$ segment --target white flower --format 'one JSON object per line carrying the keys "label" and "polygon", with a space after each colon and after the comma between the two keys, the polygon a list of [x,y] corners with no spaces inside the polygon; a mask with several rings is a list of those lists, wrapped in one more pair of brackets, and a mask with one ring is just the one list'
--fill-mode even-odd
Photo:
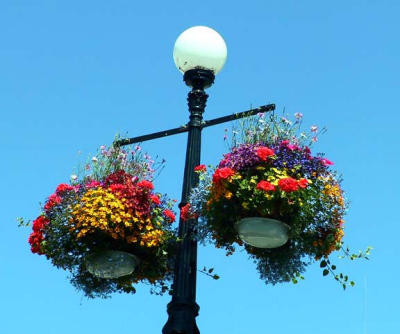
{"label": "white flower", "polygon": [[91,161],[92,159],[92,162],[97,162],[98,161],[97,157],[93,156],[95,157],[92,157]]}
{"label": "white flower", "polygon": [[105,150],[106,147],[103,145],[101,146],[100,147],[101,150]]}
{"label": "white flower", "polygon": [[72,174],[70,177],[71,179],[75,181],[78,177],[76,176],[78,175]]}
{"label": "white flower", "polygon": [[290,122],[287,118],[283,117],[281,119],[282,122],[287,124],[291,125],[291,120]]}
{"label": "white flower", "polygon": [[312,126],[310,127],[312,128],[310,128],[312,132],[317,132],[318,131],[318,127],[314,125]]}
{"label": "white flower", "polygon": [[294,115],[296,119],[301,119],[303,116],[303,114],[298,112],[297,111]]}

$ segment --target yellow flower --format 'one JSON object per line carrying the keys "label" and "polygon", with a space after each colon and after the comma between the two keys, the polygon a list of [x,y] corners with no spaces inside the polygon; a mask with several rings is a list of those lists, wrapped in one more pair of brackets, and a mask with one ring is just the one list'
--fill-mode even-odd
{"label": "yellow flower", "polygon": [[224,196],[226,199],[230,199],[232,196],[233,195],[232,192],[227,191]]}

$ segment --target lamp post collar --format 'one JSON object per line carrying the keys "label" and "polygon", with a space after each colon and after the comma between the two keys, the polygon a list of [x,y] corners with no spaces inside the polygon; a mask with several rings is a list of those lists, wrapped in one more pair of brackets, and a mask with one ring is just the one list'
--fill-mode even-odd
{"label": "lamp post collar", "polygon": [[197,69],[192,69],[185,72],[183,78],[186,84],[194,89],[198,89],[202,90],[207,88],[211,86],[214,82],[215,77],[214,73],[210,70],[199,68],[195,68]]}

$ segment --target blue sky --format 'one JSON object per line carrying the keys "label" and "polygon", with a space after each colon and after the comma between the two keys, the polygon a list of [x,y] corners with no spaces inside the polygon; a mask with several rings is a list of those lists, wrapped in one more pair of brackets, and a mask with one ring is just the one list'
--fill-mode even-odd
{"label": "blue sky", "polygon": [[[338,268],[348,273],[358,284],[344,292],[333,279],[323,277],[317,265],[308,267],[305,281],[297,285],[287,284],[267,286],[260,280],[254,266],[242,252],[227,258],[222,251],[207,247],[199,249],[199,265],[213,266],[222,278],[216,282],[203,275],[198,276],[198,302],[201,308],[197,323],[202,333],[270,333],[377,334],[399,332],[398,301],[400,297],[398,255],[399,219],[395,213],[399,203],[399,167],[400,153],[398,135],[399,112],[400,6],[399,1],[275,1],[219,2],[206,0],[199,2],[67,1],[32,1],[2,0],[0,6],[0,130],[2,190],[1,194],[2,220],[0,227],[3,239],[0,244],[1,314],[0,334],[129,333],[159,333],[166,320],[166,308],[169,298],[149,295],[148,286],[139,286],[137,295],[115,295],[109,300],[87,300],[69,284],[66,273],[53,268],[46,258],[31,254],[27,241],[29,228],[17,228],[16,217],[35,218],[40,212],[39,204],[61,183],[67,181],[79,159],[87,157],[101,145],[111,143],[116,133],[134,136],[179,126],[187,122],[186,94],[188,90],[174,64],[172,54],[174,42],[182,31],[194,25],[207,25],[219,31],[228,45],[228,61],[211,88],[205,118],[213,118],[274,102],[279,110],[285,108],[288,114],[304,113],[305,125],[327,126],[328,130],[313,150],[324,151],[344,176],[344,187],[352,205],[347,216],[345,242],[356,251],[370,245],[374,247],[370,261],[353,263],[337,260]],[[181,192],[186,136],[179,135],[144,144],[145,151],[166,158],[167,166],[157,181],[157,189],[179,199]],[[215,164],[226,150],[223,135],[225,124],[203,130],[202,162]]]}

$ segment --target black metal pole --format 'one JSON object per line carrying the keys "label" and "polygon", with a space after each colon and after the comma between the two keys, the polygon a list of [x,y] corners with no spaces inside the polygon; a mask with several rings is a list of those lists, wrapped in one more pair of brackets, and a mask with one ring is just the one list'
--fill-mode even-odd
{"label": "black metal pole", "polygon": [[[197,249],[197,242],[193,235],[197,225],[197,219],[191,219],[186,221],[179,220],[179,236],[182,241],[178,244],[178,252],[174,272],[174,278],[172,296],[172,301],[167,305],[167,310],[169,317],[162,331],[163,334],[200,334],[195,317],[198,315],[199,307],[196,302]],[[202,119],[208,96],[205,92],[204,89],[212,85],[215,77],[211,71],[197,69],[185,72],[184,79],[187,84],[193,88],[188,95],[188,103],[190,115],[190,120],[188,124],[188,138],[183,182],[181,206],[187,203],[188,197],[192,188],[198,184],[198,177],[194,170],[195,166],[200,165]]]}
{"label": "black metal pole", "polygon": [[[188,124],[180,127],[141,136],[114,141],[114,145],[118,147],[181,133],[188,132],[188,137],[181,202],[180,207],[186,204],[191,190],[198,182],[198,176],[193,169],[200,164],[201,142],[201,132],[203,128],[245,117],[256,115],[257,113],[273,111],[275,107],[274,103],[246,111],[217,118],[203,122],[203,116],[208,96],[204,90],[212,85],[215,77],[211,71],[196,69],[185,72],[184,79],[187,85],[193,87],[188,96],[188,103],[190,115]],[[174,280],[172,288],[172,301],[167,305],[168,319],[162,330],[162,334],[200,334],[196,323],[199,307],[196,301],[197,250],[197,242],[194,236],[197,226],[197,219],[191,219],[186,221],[179,220],[179,239],[178,248],[174,271]]]}
{"label": "black metal pole", "polygon": [[[241,118],[253,116],[257,114],[262,113],[269,112],[275,110],[275,104],[270,104],[262,106],[256,108],[241,112],[229,115],[216,118],[210,120],[202,121],[201,128],[205,128],[211,126],[227,122],[236,120]],[[124,139],[120,139],[113,144],[117,146],[122,146],[129,145],[134,143],[138,143],[154,139],[161,138],[190,131],[189,130],[188,123],[180,127],[157,132],[145,135]]]}

